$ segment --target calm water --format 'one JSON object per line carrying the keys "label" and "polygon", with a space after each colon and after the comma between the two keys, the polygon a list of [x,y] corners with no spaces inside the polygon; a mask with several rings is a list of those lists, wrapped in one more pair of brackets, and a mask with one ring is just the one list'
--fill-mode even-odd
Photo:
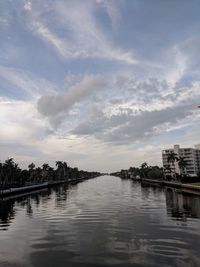
{"label": "calm water", "polygon": [[181,193],[175,190],[168,190],[146,186],[142,186],[138,183],[113,177],[104,176],[69,187],[61,186],[50,191],[44,191],[30,195],[0,202],[0,266],[9,266],[13,267],[24,266],[40,267],[81,266],[181,266],[200,266],[200,197]]}

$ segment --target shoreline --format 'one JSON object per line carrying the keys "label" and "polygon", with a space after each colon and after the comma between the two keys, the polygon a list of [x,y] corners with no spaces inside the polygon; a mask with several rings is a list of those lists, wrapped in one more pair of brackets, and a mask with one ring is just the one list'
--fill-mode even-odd
{"label": "shoreline", "polygon": [[5,189],[7,190],[0,190],[0,200],[4,200],[6,198],[4,197],[13,196],[17,196],[21,194],[27,193],[32,193],[32,192],[51,187],[58,185],[65,184],[73,185],[78,183],[81,182],[91,179],[95,178],[97,177],[93,177],[91,178],[81,178],[74,180],[62,181],[58,181],[46,182],[39,184],[27,186],[15,188]]}
{"label": "shoreline", "polygon": [[148,179],[143,178],[143,179],[140,180],[134,179],[131,180],[140,181],[141,183],[145,182],[144,183],[154,184],[167,187],[176,188],[182,190],[183,192],[193,194],[200,195],[200,184],[197,185],[193,184],[178,183],[176,182],[163,181]]}

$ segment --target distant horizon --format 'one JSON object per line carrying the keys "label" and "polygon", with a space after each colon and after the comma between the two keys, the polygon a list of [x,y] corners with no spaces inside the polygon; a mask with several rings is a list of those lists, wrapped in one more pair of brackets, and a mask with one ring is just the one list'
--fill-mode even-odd
{"label": "distant horizon", "polygon": [[[48,162],[44,161],[40,163],[34,162],[33,163],[37,166],[35,167],[40,167],[45,163],[49,164],[51,166],[56,167],[55,162],[59,160],[55,160],[55,161]],[[122,169],[126,169],[122,167],[121,169],[108,171],[104,170],[88,169],[84,169],[82,170],[91,171],[98,171],[104,173],[110,173],[120,171]],[[21,162],[15,162],[18,163],[20,167],[27,169],[28,169],[28,165],[33,162],[19,163]],[[147,162],[147,164],[149,164],[144,158],[144,161],[137,165],[132,165],[127,167],[127,169],[130,167],[136,167],[136,168],[140,167],[142,163]],[[163,148],[160,152],[162,153],[163,150],[169,149],[173,149],[174,145],[180,145],[181,149],[183,147],[179,144],[175,144],[170,147],[167,148]],[[75,168],[76,167],[80,168],[78,167],[80,166],[76,166],[69,164],[69,162],[65,160],[62,161],[64,161],[71,167]],[[188,146],[184,147],[186,148],[195,148],[195,147],[200,145],[200,144],[196,144],[190,147]],[[161,164],[153,164],[151,165],[162,167],[163,165],[161,161]],[[9,157],[3,160],[2,161],[2,162],[9,158],[13,158],[11,157]],[[13,159],[15,160],[14,157]],[[0,161],[1,163],[1,159]]]}
{"label": "distant horizon", "polygon": [[0,6],[0,117],[1,126],[0,137],[0,157],[2,161],[12,156],[23,168],[33,161],[39,166],[46,161],[51,166],[56,158],[84,170],[92,170],[109,173],[132,166],[139,166],[144,162],[153,165],[162,166],[161,151],[177,143],[184,147],[192,147],[200,142],[200,111],[198,107],[200,103],[200,82],[199,73],[200,56],[199,52],[200,38],[199,30],[200,20],[200,10],[199,1],[176,0],[172,1],[116,0],[61,0],[53,1],[25,0],[23,1],[1,1]]}

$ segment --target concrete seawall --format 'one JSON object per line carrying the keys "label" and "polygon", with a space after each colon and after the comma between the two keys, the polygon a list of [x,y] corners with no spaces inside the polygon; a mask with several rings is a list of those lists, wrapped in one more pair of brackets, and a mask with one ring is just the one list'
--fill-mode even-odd
{"label": "concrete seawall", "polygon": [[49,187],[48,186],[48,182],[45,182],[45,183],[29,186],[22,187],[16,188],[12,188],[4,190],[1,190],[0,192],[0,196],[2,197],[7,196],[20,194],[25,192],[29,192],[40,189],[45,188]]}
{"label": "concrete seawall", "polygon": [[[28,186],[20,187],[16,188],[12,188],[4,190],[0,190],[0,198],[2,198],[13,195],[17,195],[30,192],[31,194],[31,192],[46,188],[51,187],[62,184],[66,183],[67,184],[76,184],[84,181],[88,179],[86,178],[80,179],[79,177],[79,179],[75,179],[71,180],[63,181],[62,180],[58,181],[45,182],[40,184]],[[87,178],[90,179],[92,178]]]}
{"label": "concrete seawall", "polygon": [[157,184],[161,186],[166,186],[176,188],[182,189],[184,191],[186,189],[191,193],[195,191],[200,191],[200,184],[186,184],[174,182],[163,181],[148,179],[142,179],[139,181],[152,184]]}
{"label": "concrete seawall", "polygon": [[75,184],[91,179],[98,177],[96,175],[95,177],[83,178],[64,180],[54,181],[46,182],[39,184],[27,186],[15,188],[12,188],[4,190],[0,190],[0,198],[3,198],[9,196],[13,196],[21,194],[35,191],[46,188],[56,186],[56,185],[67,184],[71,185]]}

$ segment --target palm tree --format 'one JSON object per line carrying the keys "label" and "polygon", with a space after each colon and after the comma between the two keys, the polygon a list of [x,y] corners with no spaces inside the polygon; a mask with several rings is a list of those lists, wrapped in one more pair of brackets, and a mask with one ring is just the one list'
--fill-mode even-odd
{"label": "palm tree", "polygon": [[3,163],[0,162],[0,184],[2,188],[4,176],[3,169]]}
{"label": "palm tree", "polygon": [[42,169],[39,167],[38,166],[35,170],[35,176],[34,177],[36,182],[41,182],[42,178]]}
{"label": "palm tree", "polygon": [[16,187],[16,185],[19,186],[20,182],[20,178],[21,170],[18,165],[19,164],[14,163],[13,167],[12,176],[12,182],[14,182]]}
{"label": "palm tree", "polygon": [[173,167],[174,175],[174,179],[176,179],[176,175],[175,162],[176,161],[178,160],[177,154],[172,151],[168,154],[168,155],[167,159],[169,163],[171,163]]}
{"label": "palm tree", "polygon": [[148,168],[149,168],[147,163],[145,162],[143,163],[142,163],[140,167],[142,175],[143,175],[143,178],[146,178],[146,173]]}
{"label": "palm tree", "polygon": [[30,182],[33,182],[34,180],[35,169],[35,165],[36,164],[32,163],[28,165],[29,172],[30,174]]}
{"label": "palm tree", "polygon": [[64,171],[63,162],[61,161],[56,161],[57,170],[56,171],[60,180],[62,179],[64,175]]}
{"label": "palm tree", "polygon": [[4,181],[7,186],[9,183],[10,187],[13,181],[14,171],[15,167],[16,168],[13,158],[7,158],[9,159],[5,160],[4,167],[4,171],[5,179]]}
{"label": "palm tree", "polygon": [[42,176],[43,180],[46,180],[44,181],[48,180],[48,176],[50,167],[47,163],[44,163],[42,166]]}
{"label": "palm tree", "polygon": [[164,169],[164,174],[166,179],[167,172],[168,174],[169,172],[171,177],[172,175],[171,174],[172,170],[170,165],[169,164],[165,166]]}
{"label": "palm tree", "polygon": [[185,159],[185,158],[180,156],[178,159],[178,164],[180,169],[181,175],[181,176],[185,174],[187,163]]}
{"label": "palm tree", "polygon": [[63,175],[66,180],[67,178],[68,166],[66,162],[65,161],[62,165],[63,169]]}

